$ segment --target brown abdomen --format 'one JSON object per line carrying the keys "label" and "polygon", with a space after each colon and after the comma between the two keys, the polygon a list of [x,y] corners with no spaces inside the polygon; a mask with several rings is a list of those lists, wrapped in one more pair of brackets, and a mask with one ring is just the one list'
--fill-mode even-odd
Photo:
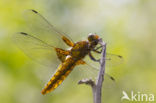
{"label": "brown abdomen", "polygon": [[52,77],[45,87],[42,91],[42,94],[45,94],[50,92],[51,91],[52,91],[60,85],[69,74],[73,69],[75,67],[76,63],[73,59],[74,58],[70,57],[66,59],[64,63],[60,64],[56,72]]}

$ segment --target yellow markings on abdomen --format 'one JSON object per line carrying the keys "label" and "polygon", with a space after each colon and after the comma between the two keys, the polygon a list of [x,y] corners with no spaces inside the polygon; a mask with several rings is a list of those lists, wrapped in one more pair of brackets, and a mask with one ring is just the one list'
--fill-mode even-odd
{"label": "yellow markings on abdomen", "polygon": [[77,62],[73,60],[72,57],[69,57],[64,63],[60,64],[57,70],[50,80],[42,91],[42,94],[45,94],[50,92],[51,91],[52,91],[60,85],[69,74],[73,69],[75,67],[76,63]]}

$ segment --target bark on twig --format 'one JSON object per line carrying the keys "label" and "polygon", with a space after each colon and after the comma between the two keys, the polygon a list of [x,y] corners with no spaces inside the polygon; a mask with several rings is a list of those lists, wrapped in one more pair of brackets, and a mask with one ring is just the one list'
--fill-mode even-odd
{"label": "bark on twig", "polygon": [[100,62],[100,67],[98,75],[96,82],[96,84],[93,80],[89,79],[86,79],[80,80],[78,84],[86,84],[91,86],[92,88],[93,95],[94,101],[94,103],[101,103],[101,98],[102,92],[101,94],[102,90],[102,84],[104,80],[105,68],[106,53],[106,42],[105,44],[102,40],[102,38],[99,43],[102,47],[102,53],[101,58],[99,64]]}

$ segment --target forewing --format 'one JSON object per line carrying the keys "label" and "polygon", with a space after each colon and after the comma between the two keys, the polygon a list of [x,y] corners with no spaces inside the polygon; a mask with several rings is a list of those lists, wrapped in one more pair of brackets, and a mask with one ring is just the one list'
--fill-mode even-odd
{"label": "forewing", "polygon": [[27,33],[22,32],[18,32],[20,33],[16,33],[13,37],[13,40],[20,49],[33,60],[45,65],[50,66],[52,65],[52,60],[53,62],[56,58],[56,54],[54,50],[54,47],[49,44],[48,44],[40,39],[34,36]]}
{"label": "forewing", "polygon": [[25,27],[23,32],[29,33],[34,36],[35,36],[43,41],[44,41],[52,45],[54,45],[61,48],[65,46],[63,41],[61,39],[63,36],[67,38],[72,41],[65,33],[61,32],[58,30],[51,24],[50,23],[47,19],[46,21],[46,18],[41,15],[41,14],[34,10],[27,10],[24,12],[24,16],[26,23],[26,27]]}
{"label": "forewing", "polygon": [[[106,53],[106,59],[105,57],[106,63],[106,67],[113,67],[123,63],[124,62],[124,58],[120,55],[110,53]],[[86,61],[90,64],[94,66],[95,68],[99,68],[99,65],[97,65],[98,63],[90,59],[89,56],[86,56],[85,61]],[[94,52],[91,52],[93,57],[97,60],[100,60],[101,56],[102,55]]]}
{"label": "forewing", "polygon": [[108,53],[106,53],[106,66],[116,66],[123,63],[124,60],[122,56],[120,55]]}

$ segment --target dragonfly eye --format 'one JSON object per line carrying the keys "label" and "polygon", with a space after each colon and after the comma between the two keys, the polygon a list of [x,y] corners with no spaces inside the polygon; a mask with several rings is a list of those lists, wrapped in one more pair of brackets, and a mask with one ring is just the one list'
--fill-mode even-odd
{"label": "dragonfly eye", "polygon": [[92,43],[95,42],[97,43],[99,39],[99,36],[94,33],[90,33],[88,36],[88,41]]}

